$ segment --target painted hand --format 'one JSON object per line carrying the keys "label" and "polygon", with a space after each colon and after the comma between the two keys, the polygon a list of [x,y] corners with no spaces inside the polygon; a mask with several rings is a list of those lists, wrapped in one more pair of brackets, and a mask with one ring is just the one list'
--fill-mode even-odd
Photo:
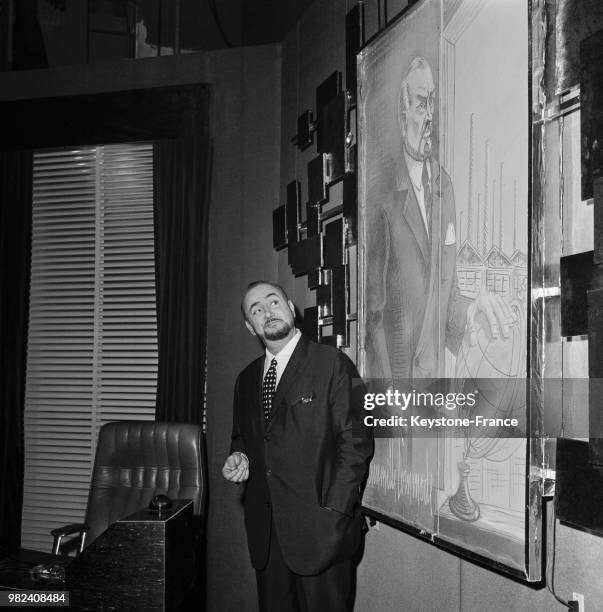
{"label": "painted hand", "polygon": [[469,340],[471,347],[477,343],[477,334],[478,326],[476,320],[477,315],[481,312],[487,319],[489,326],[490,334],[493,339],[498,339],[501,334],[504,339],[510,336],[512,327],[516,321],[516,316],[504,299],[501,296],[483,289],[475,300],[469,307],[467,313],[467,329],[469,333]]}

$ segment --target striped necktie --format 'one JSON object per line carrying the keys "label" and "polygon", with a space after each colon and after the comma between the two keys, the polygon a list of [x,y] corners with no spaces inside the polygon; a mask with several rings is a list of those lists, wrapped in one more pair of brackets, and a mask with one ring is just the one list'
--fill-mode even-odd
{"label": "striped necktie", "polygon": [[277,361],[275,357],[273,357],[269,368],[264,377],[262,387],[262,396],[264,417],[266,422],[269,422],[271,417],[272,400],[276,389],[276,375],[277,377],[276,369]]}

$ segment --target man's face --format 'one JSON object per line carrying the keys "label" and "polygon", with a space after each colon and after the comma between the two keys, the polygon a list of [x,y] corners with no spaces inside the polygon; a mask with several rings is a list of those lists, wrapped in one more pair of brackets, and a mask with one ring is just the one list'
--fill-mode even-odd
{"label": "man's face", "polygon": [[405,149],[410,156],[419,161],[423,161],[431,156],[431,135],[434,106],[434,98],[435,88],[431,71],[429,66],[417,69],[410,73],[407,80],[408,86],[409,106],[404,118],[405,130],[403,137]]}
{"label": "man's face", "polygon": [[252,335],[256,335],[262,340],[276,341],[286,338],[294,327],[294,308],[292,302],[288,301],[279,289],[267,284],[260,284],[248,291],[244,298],[243,305],[246,319],[245,323]]}

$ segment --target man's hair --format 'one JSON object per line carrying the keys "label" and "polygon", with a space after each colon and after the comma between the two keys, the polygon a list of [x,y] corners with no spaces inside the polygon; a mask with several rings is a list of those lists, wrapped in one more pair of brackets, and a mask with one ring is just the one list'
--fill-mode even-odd
{"label": "man's hair", "polygon": [[398,100],[398,121],[401,133],[403,136],[406,132],[404,119],[410,106],[410,98],[408,80],[411,74],[417,70],[422,69],[427,69],[431,71],[429,64],[423,57],[415,57],[411,62],[405,75],[401,83]]}
{"label": "man's hair", "polygon": [[260,285],[267,285],[279,291],[283,296],[287,303],[289,299],[285,290],[278,284],[270,281],[261,280],[257,280],[248,284],[242,298],[240,305],[241,311],[244,319],[247,320],[247,314],[244,307],[244,301],[247,294],[254,288]]}

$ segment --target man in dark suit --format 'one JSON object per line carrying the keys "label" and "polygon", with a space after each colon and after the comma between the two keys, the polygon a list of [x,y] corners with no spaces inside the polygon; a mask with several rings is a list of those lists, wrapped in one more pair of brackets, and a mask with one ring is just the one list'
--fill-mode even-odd
{"label": "man in dark suit", "polygon": [[244,502],[248,545],[253,566],[256,570],[260,609],[281,612],[290,610],[327,611],[351,610],[354,568],[352,558],[360,544],[364,519],[360,511],[361,491],[373,446],[372,440],[352,406],[352,383],[357,374],[353,364],[341,351],[306,339],[294,326],[294,307],[280,286],[259,280],[249,286],[241,303],[247,329],[262,341],[267,351],[241,372],[235,385],[232,442],[230,452],[223,469],[224,478],[236,483],[247,481]]}

